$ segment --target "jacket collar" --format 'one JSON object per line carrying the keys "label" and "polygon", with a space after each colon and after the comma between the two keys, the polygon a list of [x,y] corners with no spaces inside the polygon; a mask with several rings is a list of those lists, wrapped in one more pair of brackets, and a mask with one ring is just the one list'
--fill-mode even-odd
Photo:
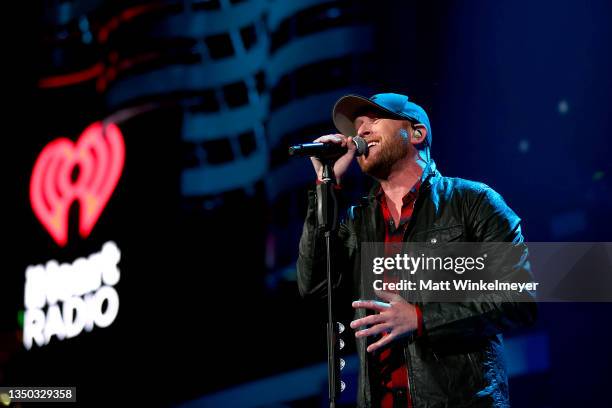
{"label": "jacket collar", "polygon": [[[362,204],[365,204],[367,214],[365,223],[367,240],[377,242],[384,242],[385,236],[385,228],[382,213],[379,209],[380,207],[380,202],[377,198],[377,193],[380,188],[380,184],[377,181],[370,190],[369,195],[364,198],[366,202]],[[429,195],[424,193],[428,191],[440,174],[437,170],[431,170],[426,176],[419,189],[419,196],[415,205],[415,211],[419,204],[424,199],[420,198]],[[411,225],[414,221],[413,219],[410,221]],[[411,228],[409,224],[408,229]]]}

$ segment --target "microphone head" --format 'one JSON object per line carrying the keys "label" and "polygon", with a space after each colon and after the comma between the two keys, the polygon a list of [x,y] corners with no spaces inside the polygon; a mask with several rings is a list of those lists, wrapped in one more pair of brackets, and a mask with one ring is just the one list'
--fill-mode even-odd
{"label": "microphone head", "polygon": [[365,139],[360,136],[354,136],[353,139],[352,139],[356,146],[356,151],[355,155],[358,156],[364,155],[367,156],[368,152],[368,145]]}

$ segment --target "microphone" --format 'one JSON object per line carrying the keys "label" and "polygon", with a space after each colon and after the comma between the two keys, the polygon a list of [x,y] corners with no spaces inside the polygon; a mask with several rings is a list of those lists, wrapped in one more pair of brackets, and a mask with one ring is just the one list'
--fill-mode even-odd
{"label": "microphone", "polygon": [[[322,143],[319,142],[315,143],[308,143],[296,145],[289,147],[289,156],[314,156],[320,159],[331,159],[338,158],[343,155],[348,151],[348,148],[334,143]],[[368,151],[368,146],[365,140],[359,136],[355,136],[352,140],[356,147],[355,156],[367,155]]]}

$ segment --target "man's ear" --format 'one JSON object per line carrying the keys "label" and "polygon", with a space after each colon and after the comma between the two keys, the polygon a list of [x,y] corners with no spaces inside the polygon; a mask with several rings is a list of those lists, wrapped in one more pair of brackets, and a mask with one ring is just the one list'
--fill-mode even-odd
{"label": "man's ear", "polygon": [[411,141],[412,144],[417,145],[424,142],[426,140],[427,136],[427,129],[425,125],[418,123],[413,125],[413,129]]}

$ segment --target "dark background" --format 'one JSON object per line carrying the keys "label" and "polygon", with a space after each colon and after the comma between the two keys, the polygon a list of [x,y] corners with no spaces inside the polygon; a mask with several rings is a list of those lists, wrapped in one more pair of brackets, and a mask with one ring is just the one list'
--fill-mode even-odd
{"label": "dark background", "polygon": [[[308,189],[315,179],[308,160],[287,159],[286,147],[334,131],[330,115],[334,100],[347,93],[397,92],[407,94],[429,112],[433,138],[432,155],[443,175],[479,180],[493,187],[523,219],[523,230],[529,241],[610,241],[612,190],[610,186],[610,137],[612,129],[608,102],[612,89],[610,5],[607,1],[396,2],[388,1],[87,1],[50,1],[21,5],[10,1],[4,20],[4,161],[8,181],[4,257],[8,262],[1,274],[0,385],[77,385],[80,403],[90,405],[123,401],[169,406],[192,400],[211,407],[210,393],[232,389],[247,393],[239,384],[291,372],[325,361],[323,317],[318,306],[300,301],[295,282],[295,262]],[[520,369],[511,378],[512,399],[518,407],[603,406],[608,398],[610,351],[610,304],[544,304],[536,327],[508,335],[513,350],[544,365]],[[69,243],[64,249],[57,246],[33,214],[28,199],[29,180],[35,159],[46,144],[60,135],[75,140],[87,125],[123,112],[119,125],[126,143],[126,164],[118,185],[90,236],[83,240],[77,233],[77,204],[72,204]],[[99,250],[106,240],[114,240],[122,251],[119,314],[112,326],[27,351],[22,347],[17,314],[23,307],[24,268],[53,259],[68,262]],[[318,406],[325,395],[324,381],[317,392],[288,400],[279,397],[274,406]],[[370,183],[354,170],[346,189],[356,198]],[[226,395],[226,406],[243,406],[243,402]],[[250,407],[261,396],[255,383]],[[293,380],[283,383],[286,389],[302,387]],[[96,66],[95,75],[78,76]],[[301,382],[321,381],[306,375]]]}

